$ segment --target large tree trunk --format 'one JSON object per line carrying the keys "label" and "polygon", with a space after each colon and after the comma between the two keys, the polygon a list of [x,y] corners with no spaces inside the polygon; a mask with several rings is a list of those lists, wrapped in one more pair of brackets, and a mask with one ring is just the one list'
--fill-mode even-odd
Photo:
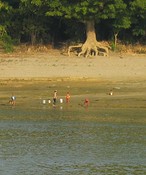
{"label": "large tree trunk", "polygon": [[93,25],[95,25],[93,20],[91,21],[86,21],[86,42],[92,43],[96,43],[96,39],[95,26]]}
{"label": "large tree trunk", "polygon": [[89,20],[87,21],[86,22],[86,40],[84,44],[80,44],[76,46],[70,46],[68,50],[68,54],[70,55],[70,52],[72,48],[81,48],[81,52],[79,52],[78,56],[83,55],[86,57],[88,57],[90,55],[95,55],[95,56],[99,54],[99,52],[101,52],[107,56],[108,54],[108,48],[109,47],[105,46],[99,42],[97,42],[96,37],[95,27],[94,24],[95,26],[94,20]]}
{"label": "large tree trunk", "polygon": [[97,43],[95,29],[94,25],[94,21],[92,20],[90,21],[86,21],[86,40],[82,47],[82,50],[79,54],[79,56],[83,54],[87,56],[86,57],[90,55],[88,54],[92,54],[93,51],[95,54],[96,56],[98,52],[96,46],[96,41]]}

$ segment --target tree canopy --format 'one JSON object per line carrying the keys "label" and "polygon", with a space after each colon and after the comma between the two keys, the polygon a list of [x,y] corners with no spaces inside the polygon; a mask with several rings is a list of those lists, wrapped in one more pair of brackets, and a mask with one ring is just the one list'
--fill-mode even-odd
{"label": "tree canopy", "polygon": [[87,30],[86,25],[88,21],[94,21],[96,35],[99,40],[101,33],[105,40],[111,40],[116,33],[121,40],[125,39],[124,34],[129,35],[130,36],[125,38],[133,38],[132,40],[145,42],[146,34],[146,0],[128,0],[130,1],[122,0],[69,0],[20,0],[0,0],[0,36],[5,33],[18,42],[29,42],[33,44],[38,43],[45,43],[49,42],[69,39],[78,38],[78,40],[83,40],[83,35]]}
{"label": "tree canopy", "polygon": [[132,1],[130,5],[131,5],[130,8],[132,15],[132,30],[133,34],[137,36],[141,35],[142,36],[146,36],[146,1],[142,0],[134,0],[136,1]]}

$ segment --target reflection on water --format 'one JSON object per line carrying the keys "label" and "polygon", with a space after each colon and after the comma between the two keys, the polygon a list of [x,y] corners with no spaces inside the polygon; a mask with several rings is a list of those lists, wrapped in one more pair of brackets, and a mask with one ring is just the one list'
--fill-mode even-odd
{"label": "reflection on water", "polygon": [[135,175],[142,175],[146,174],[146,126],[141,124],[131,124],[109,123],[102,123],[86,121],[55,120],[43,121],[8,121],[0,121],[0,174],[3,175],[45,175],[52,174],[69,175],[79,175],[83,174],[86,175],[90,174],[101,175],[123,175],[127,174],[128,175],[134,174]]}

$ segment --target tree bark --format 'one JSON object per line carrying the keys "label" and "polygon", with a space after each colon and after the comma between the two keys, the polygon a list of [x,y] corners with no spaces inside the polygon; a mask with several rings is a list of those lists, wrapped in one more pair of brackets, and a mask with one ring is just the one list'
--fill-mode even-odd
{"label": "tree bark", "polygon": [[95,24],[93,20],[89,21],[86,21],[86,41],[91,42],[89,43],[96,42],[96,35],[95,28]]}
{"label": "tree bark", "polygon": [[115,33],[114,36],[114,45],[116,49],[117,46],[118,34],[119,33]]}
{"label": "tree bark", "polygon": [[33,46],[36,42],[36,32],[32,32],[31,35],[31,43]]}

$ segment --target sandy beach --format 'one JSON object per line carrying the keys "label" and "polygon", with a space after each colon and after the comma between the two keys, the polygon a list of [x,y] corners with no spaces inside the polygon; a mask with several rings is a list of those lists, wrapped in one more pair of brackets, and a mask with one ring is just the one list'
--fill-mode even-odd
{"label": "sandy beach", "polygon": [[142,81],[146,79],[146,55],[128,54],[122,55],[110,53],[109,57],[105,57],[101,56],[89,58],[63,55],[58,52],[50,53],[38,52],[40,53],[26,54],[8,54],[4,55],[4,54],[0,55],[0,79],[36,79],[59,78],[63,78],[78,79],[82,78],[87,79],[94,79],[104,81],[104,80],[115,81],[138,81],[142,80]]}

